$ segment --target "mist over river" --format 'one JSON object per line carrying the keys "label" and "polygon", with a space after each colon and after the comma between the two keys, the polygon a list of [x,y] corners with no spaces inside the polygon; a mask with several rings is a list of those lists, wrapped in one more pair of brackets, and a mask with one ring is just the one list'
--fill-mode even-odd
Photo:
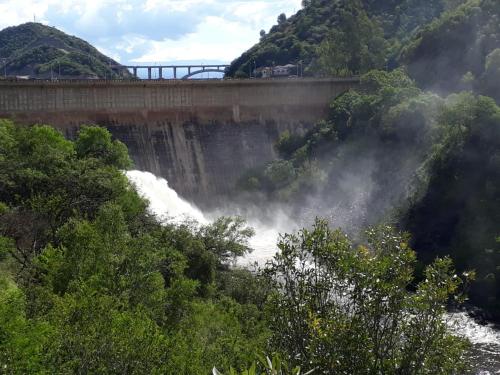
{"label": "mist over river", "polygon": [[[252,210],[239,210],[235,208],[233,213],[226,210],[204,213],[194,205],[185,200],[170,188],[167,181],[148,172],[136,171],[130,171],[125,173],[128,178],[136,187],[139,193],[150,202],[150,212],[166,222],[179,223],[187,219],[191,219],[203,224],[208,224],[219,215],[239,215],[243,216],[245,212],[252,212]],[[457,334],[467,337],[472,344],[471,357],[473,368],[472,374],[486,375],[491,374],[500,374],[500,330],[490,325],[482,325],[475,321],[465,312],[455,312],[449,314],[446,318],[451,329]],[[249,243],[254,252],[237,261],[238,266],[250,266],[256,263],[263,265],[268,259],[272,258],[277,249],[276,243],[280,233],[295,231],[298,227],[295,221],[287,217],[283,210],[275,209],[274,218],[262,220],[253,213],[244,219],[255,229],[256,234]]]}

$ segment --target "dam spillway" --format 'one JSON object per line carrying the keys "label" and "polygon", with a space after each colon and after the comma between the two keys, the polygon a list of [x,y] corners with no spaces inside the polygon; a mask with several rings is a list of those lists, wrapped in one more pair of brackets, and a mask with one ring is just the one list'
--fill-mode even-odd
{"label": "dam spillway", "polygon": [[20,124],[51,124],[70,137],[75,137],[80,125],[95,124],[108,128],[115,137],[127,145],[136,167],[166,178],[175,190],[200,204],[228,194],[234,189],[236,181],[247,170],[264,164],[276,157],[273,145],[284,130],[301,134],[327,115],[331,99],[360,84],[358,78],[333,78],[325,79],[220,80],[148,81],[0,81],[0,118],[9,118]]}

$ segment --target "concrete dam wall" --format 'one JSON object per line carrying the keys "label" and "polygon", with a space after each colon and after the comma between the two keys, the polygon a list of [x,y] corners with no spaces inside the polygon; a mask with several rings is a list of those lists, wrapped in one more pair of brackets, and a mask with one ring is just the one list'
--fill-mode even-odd
{"label": "concrete dam wall", "polygon": [[237,181],[246,170],[263,165],[276,157],[273,145],[284,130],[301,134],[327,115],[331,99],[360,83],[357,79],[285,79],[281,80],[167,81],[70,81],[48,82],[26,81],[0,81],[0,118],[9,118],[21,124],[52,124],[71,137],[75,137],[81,125],[96,124],[108,128],[115,137],[127,145],[137,169],[145,170],[166,178],[174,189],[184,196],[202,204],[231,193]]}

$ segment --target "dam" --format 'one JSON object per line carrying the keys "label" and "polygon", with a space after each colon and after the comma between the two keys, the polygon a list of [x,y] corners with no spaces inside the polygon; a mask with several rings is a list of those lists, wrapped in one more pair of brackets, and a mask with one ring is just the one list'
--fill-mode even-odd
{"label": "dam", "polygon": [[274,145],[281,133],[287,130],[291,133],[302,134],[327,115],[333,98],[359,85],[359,79],[354,78],[307,79],[195,80],[177,81],[169,80],[147,81],[0,81],[0,118],[9,118],[22,125],[43,124],[53,125],[71,138],[75,137],[80,126],[93,124],[105,127],[118,139],[127,145],[136,168],[166,178],[174,189],[199,204],[231,194],[237,181],[246,170],[263,165],[276,157]]}

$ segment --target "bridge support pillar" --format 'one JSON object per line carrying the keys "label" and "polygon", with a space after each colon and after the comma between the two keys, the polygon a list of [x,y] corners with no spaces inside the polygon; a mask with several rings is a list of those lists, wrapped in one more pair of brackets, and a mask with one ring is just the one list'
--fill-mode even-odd
{"label": "bridge support pillar", "polygon": [[137,67],[133,67],[133,75],[136,79],[138,77],[137,74]]}
{"label": "bridge support pillar", "polygon": [[174,79],[177,79],[177,69],[175,66],[173,69],[174,77]]}
{"label": "bridge support pillar", "polygon": [[163,79],[162,71],[162,67],[159,67],[159,77],[158,77],[160,80]]}
{"label": "bridge support pillar", "polygon": [[151,80],[152,77],[151,72],[151,67],[148,67],[148,80]]}

